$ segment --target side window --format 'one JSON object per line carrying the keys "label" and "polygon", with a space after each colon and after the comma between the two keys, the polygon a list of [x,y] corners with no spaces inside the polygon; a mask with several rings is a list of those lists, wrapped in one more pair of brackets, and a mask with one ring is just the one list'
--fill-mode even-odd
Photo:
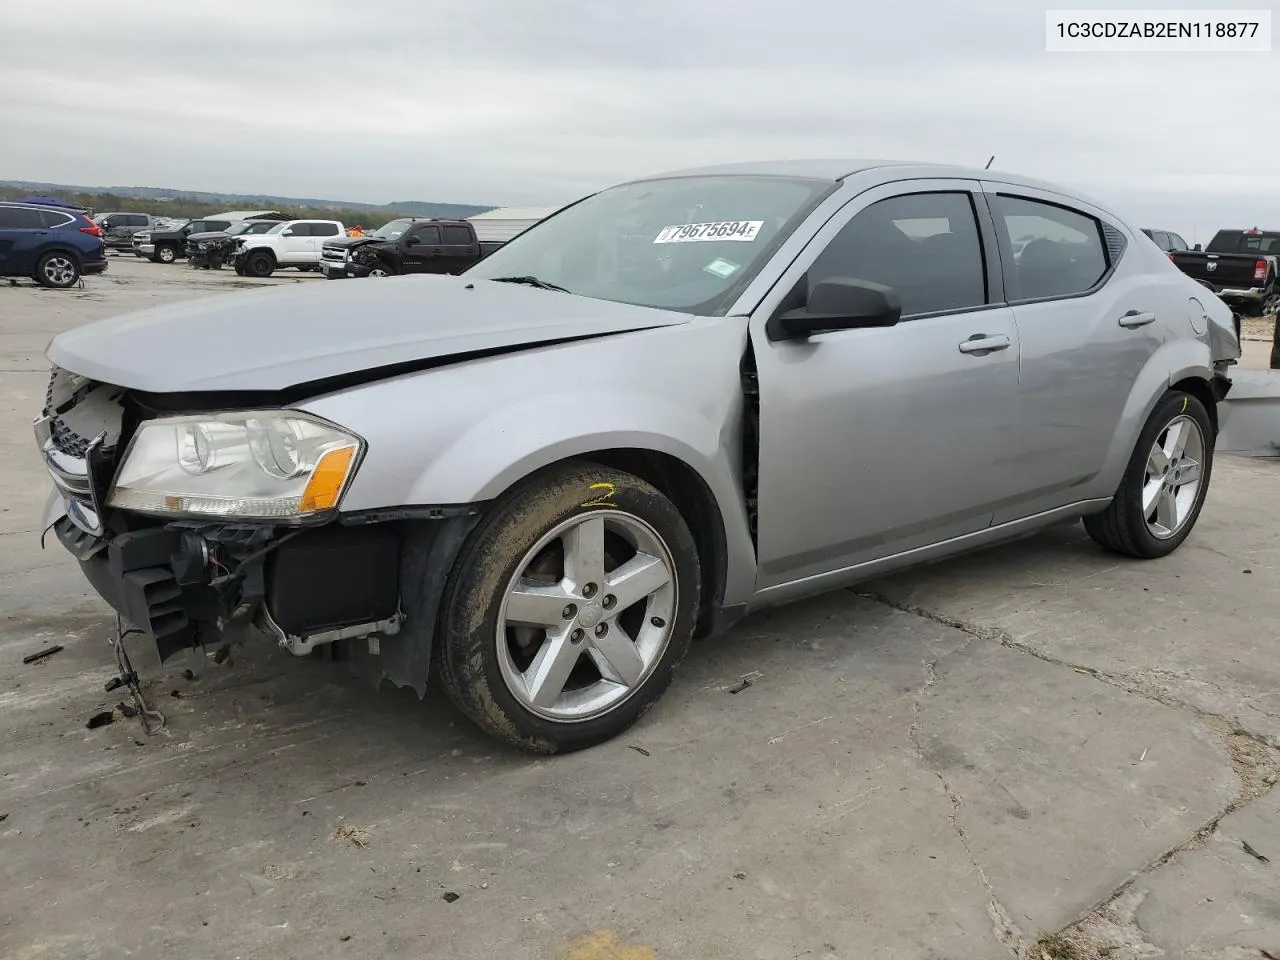
{"label": "side window", "polygon": [[0,208],[0,227],[7,229],[43,229],[46,225],[41,213],[47,212],[28,208],[10,207],[8,208]]}
{"label": "side window", "polygon": [[1008,279],[1010,298],[1022,300],[1068,296],[1089,291],[1109,269],[1100,222],[1091,216],[1050,203],[1003,195],[995,198],[998,226],[1003,225],[1014,247],[1022,247]]}
{"label": "side window", "polygon": [[64,226],[73,222],[74,218],[66,214],[50,210],[43,210],[36,212],[40,222],[34,225],[41,227],[57,227]]}
{"label": "side window", "polygon": [[1175,233],[1169,233],[1170,245],[1170,249],[1174,251],[1187,251],[1189,248],[1184,239],[1179,235]]}
{"label": "side window", "polygon": [[1152,236],[1153,242],[1161,249],[1167,251],[1171,248],[1171,242],[1168,234],[1161,231],[1153,231]]}
{"label": "side window", "polygon": [[415,232],[418,243],[422,245],[437,245],[441,244],[440,228],[434,225],[421,227]]}
{"label": "side window", "polygon": [[318,222],[311,224],[311,236],[324,237],[337,236],[339,231],[337,225],[333,223]]}
{"label": "side window", "polygon": [[896,291],[902,303],[902,317],[976,307],[986,304],[986,281],[982,247],[972,200],[968,192],[909,194],[878,201],[856,214],[819,256],[807,273],[810,288],[823,280],[836,277],[865,280],[887,285]]}
{"label": "side window", "polygon": [[471,233],[466,227],[460,226],[445,226],[443,229],[443,241],[445,245],[467,245],[471,244]]}

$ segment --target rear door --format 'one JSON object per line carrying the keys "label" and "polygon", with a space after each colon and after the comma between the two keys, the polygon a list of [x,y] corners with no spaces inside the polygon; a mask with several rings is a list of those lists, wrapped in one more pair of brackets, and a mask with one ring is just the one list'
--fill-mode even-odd
{"label": "rear door", "polygon": [[402,240],[402,270],[406,273],[442,273],[447,271],[438,268],[442,240],[440,228],[437,224],[426,224],[411,229]]}
{"label": "rear door", "polygon": [[0,206],[0,272],[7,276],[29,276],[34,273],[40,249],[52,233],[45,225],[38,210],[31,208]]}
{"label": "rear door", "polygon": [[[1138,249],[1125,258],[1126,234],[1100,210],[1053,193],[1018,186],[984,183],[1002,253],[1006,289],[1021,343],[1017,424],[1014,440],[1018,453],[1008,468],[1018,484],[1017,496],[995,514],[997,524],[1087,499],[1110,496],[1114,490],[1100,490],[1093,484],[1106,464],[1136,380],[1164,341],[1176,337],[1187,322],[1187,300],[1172,299],[1163,273],[1151,273]],[[1026,240],[1016,264],[1010,253],[1013,239]]]}
{"label": "rear door", "polygon": [[473,232],[464,225],[444,225],[442,229],[442,252],[437,262],[441,269],[437,272],[454,274],[459,273],[479,259],[479,244],[473,243]]}
{"label": "rear door", "polygon": [[318,263],[325,243],[337,238],[341,235],[338,224],[330,222],[314,222],[309,225],[312,236],[312,244],[308,262]]}

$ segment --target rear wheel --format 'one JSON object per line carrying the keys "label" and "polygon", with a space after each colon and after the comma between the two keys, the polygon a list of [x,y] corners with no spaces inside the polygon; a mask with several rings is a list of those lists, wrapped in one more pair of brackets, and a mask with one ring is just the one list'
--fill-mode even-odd
{"label": "rear wheel", "polygon": [[435,667],[451,700],[472,720],[495,737],[531,752],[556,753],[581,749],[617,736],[642,716],[663,693],[688,648],[694,625],[700,588],[699,562],[694,539],[677,508],[656,489],[633,475],[578,462],[540,476],[504,496],[475,531],[457,561],[443,601]]}
{"label": "rear wheel", "polygon": [[55,251],[47,254],[39,260],[34,277],[39,284],[51,288],[67,288],[73,286],[80,278],[79,264],[71,254],[59,251]]}
{"label": "rear wheel", "polygon": [[1102,513],[1085,518],[1085,529],[1097,543],[1117,552],[1145,559],[1163,557],[1175,551],[1191,532],[1200,514],[1209,487],[1215,438],[1212,422],[1203,404],[1195,396],[1179,391],[1169,391],[1159,402],[1145,426],[1113,502]]}
{"label": "rear wheel", "polygon": [[271,254],[265,251],[259,251],[251,254],[245,261],[244,270],[247,275],[257,278],[266,278],[271,276],[276,266],[275,261]]}

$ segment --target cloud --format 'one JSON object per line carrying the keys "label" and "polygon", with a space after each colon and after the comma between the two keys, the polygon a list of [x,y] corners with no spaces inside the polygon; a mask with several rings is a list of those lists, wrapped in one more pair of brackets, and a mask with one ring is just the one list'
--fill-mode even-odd
{"label": "cloud", "polygon": [[1234,81],[1275,68],[1271,54],[1045,54],[1043,10],[1019,0],[866,5],[830,0],[701,0],[616,4],[571,0],[470,0],[466,3],[324,0],[197,5],[62,0],[54,27],[37,4],[11,5],[0,44],[0,86],[11,94],[0,105],[0,177],[302,195],[380,202],[403,199],[504,203],[557,203],[626,177],[702,163],[800,156],[873,156],[981,164],[994,152],[997,166],[1082,188],[1120,207],[1140,207],[1175,229],[1244,208],[1280,223],[1275,177],[1280,128],[1258,122],[1258,99]]}

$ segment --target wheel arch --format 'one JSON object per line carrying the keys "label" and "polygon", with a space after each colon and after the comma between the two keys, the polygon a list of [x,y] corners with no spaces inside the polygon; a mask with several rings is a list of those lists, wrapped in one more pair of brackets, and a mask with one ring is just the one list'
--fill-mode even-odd
{"label": "wheel arch", "polygon": [[72,245],[59,241],[54,241],[40,250],[37,255],[35,261],[37,266],[48,256],[55,253],[63,253],[72,257],[78,268],[82,267],[84,260],[83,254]]}
{"label": "wheel arch", "polygon": [[655,487],[674,504],[688,526],[696,544],[703,575],[695,636],[702,637],[713,632],[717,624],[717,614],[724,602],[729,563],[728,537],[723,514],[711,487],[701,473],[685,460],[671,453],[644,447],[606,447],[566,455],[543,463],[511,480],[493,499],[506,495],[511,490],[572,462],[586,462],[632,474]]}

